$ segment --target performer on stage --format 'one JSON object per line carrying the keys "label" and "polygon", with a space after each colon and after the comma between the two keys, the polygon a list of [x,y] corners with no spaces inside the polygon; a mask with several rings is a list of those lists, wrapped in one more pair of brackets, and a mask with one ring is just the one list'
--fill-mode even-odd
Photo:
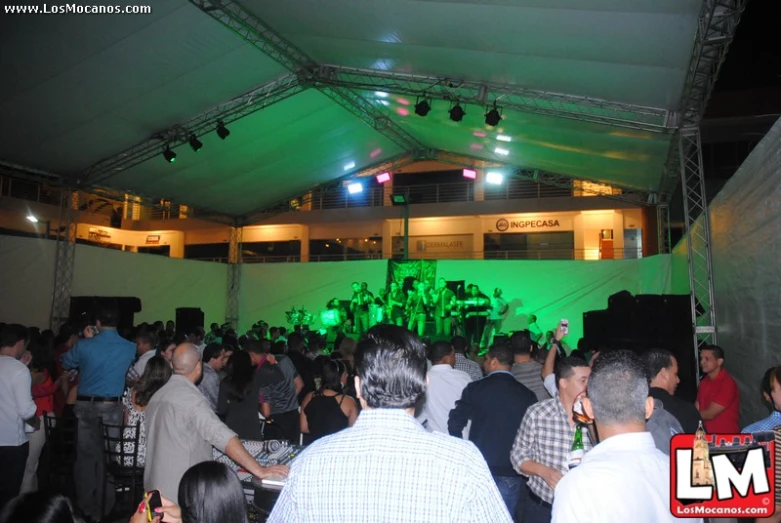
{"label": "performer on stage", "polygon": [[467,287],[466,299],[464,303],[465,322],[464,320],[466,339],[470,347],[480,343],[487,318],[489,314],[490,300],[486,295],[482,293],[477,285],[472,284]]}
{"label": "performer on stage", "polygon": [[486,349],[490,347],[493,341],[494,336],[501,331],[502,324],[504,316],[509,308],[508,304],[502,296],[502,289],[496,288],[490,301],[490,312],[481,338],[480,349]]}
{"label": "performer on stage", "polygon": [[338,323],[327,327],[328,331],[328,340],[335,339],[337,334],[340,332],[347,332],[350,327],[347,311],[341,304],[340,300],[337,298],[333,298],[326,306],[326,310],[333,311],[335,316],[334,320],[338,321]]}
{"label": "performer on stage", "polygon": [[390,282],[389,291],[386,296],[387,317],[389,322],[398,326],[402,326],[404,318],[404,310],[406,302],[406,295],[401,289],[398,283],[394,282]]}
{"label": "performer on stage", "polygon": [[430,303],[430,299],[424,282],[418,282],[416,291],[408,297],[407,309],[409,317],[408,330],[418,333],[419,338],[424,336],[428,309]]}
{"label": "performer on stage", "polygon": [[350,311],[353,316],[353,321],[355,332],[359,339],[368,331],[369,325],[369,307],[374,298],[369,291],[366,283],[360,284],[354,281],[352,284],[353,295],[350,302]]}
{"label": "performer on stage", "polygon": [[455,303],[455,294],[447,286],[447,281],[443,278],[438,278],[436,288],[432,291],[433,307],[433,312],[435,324],[435,331],[437,336],[450,336],[452,322],[451,311]]}

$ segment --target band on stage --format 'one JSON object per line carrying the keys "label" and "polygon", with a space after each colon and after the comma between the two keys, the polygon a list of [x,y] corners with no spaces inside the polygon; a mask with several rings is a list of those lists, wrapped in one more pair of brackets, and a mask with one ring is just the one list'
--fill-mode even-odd
{"label": "band on stage", "polygon": [[501,332],[503,319],[509,307],[508,303],[502,296],[502,289],[496,287],[490,296],[483,293],[477,285],[457,285],[453,289],[443,277],[434,282],[423,281],[391,282],[376,295],[369,290],[367,283],[353,283],[350,301],[334,298],[329,301],[321,315],[321,320],[328,330],[329,337],[343,333],[360,337],[372,326],[381,323],[403,326],[423,337],[448,338],[455,335],[463,335],[471,346],[478,346],[482,349],[489,347],[495,335]]}

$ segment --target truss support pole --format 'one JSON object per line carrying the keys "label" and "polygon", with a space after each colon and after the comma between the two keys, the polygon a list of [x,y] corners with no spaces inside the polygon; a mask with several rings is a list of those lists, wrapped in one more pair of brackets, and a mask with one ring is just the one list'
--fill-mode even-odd
{"label": "truss support pole", "polygon": [[239,330],[239,317],[241,272],[242,258],[241,254],[242,248],[242,239],[243,227],[233,226],[230,230],[229,257],[226,306],[225,322],[230,324],[235,329]]}
{"label": "truss support pole", "polygon": [[62,324],[68,321],[70,313],[70,307],[75,260],[75,253],[79,208],[79,193],[71,187],[62,191],[59,219],[55,252],[54,279],[50,317],[50,328],[57,332]]}
{"label": "truss support pole", "polygon": [[661,204],[656,206],[657,222],[657,238],[658,254],[669,254],[672,250],[670,230],[670,216],[669,205],[665,204]]}
{"label": "truss support pole", "polygon": [[700,343],[714,344],[717,342],[716,319],[711,251],[711,237],[709,212],[707,207],[699,127],[683,128],[678,136],[685,223],[688,236],[687,241],[691,298],[691,307],[695,361],[699,359],[698,351]]}

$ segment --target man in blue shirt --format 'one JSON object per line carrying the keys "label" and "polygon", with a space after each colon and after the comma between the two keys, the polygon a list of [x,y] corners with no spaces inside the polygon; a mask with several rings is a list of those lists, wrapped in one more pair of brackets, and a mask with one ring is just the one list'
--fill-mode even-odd
{"label": "man in blue shirt", "polygon": [[[80,340],[73,348],[62,357],[62,366],[67,369],[78,369],[80,375],[75,413],[78,420],[77,457],[75,472],[77,499],[80,507],[90,518],[99,519],[106,514],[100,514],[103,491],[106,487],[103,481],[102,437],[100,419],[106,424],[119,425],[123,422],[123,412],[120,400],[124,391],[126,374],[135,357],[135,344],[120,337],[117,331],[119,312],[113,307],[106,307],[98,315],[96,325],[99,332],[94,338]],[[109,487],[106,491],[106,508],[111,510],[114,500],[114,492]]]}

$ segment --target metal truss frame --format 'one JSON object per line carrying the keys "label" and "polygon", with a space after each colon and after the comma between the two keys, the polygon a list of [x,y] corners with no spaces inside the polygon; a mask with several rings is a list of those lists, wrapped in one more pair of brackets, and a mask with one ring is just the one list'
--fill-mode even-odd
{"label": "metal truss frame", "polygon": [[511,85],[495,84],[460,79],[353,68],[335,65],[321,65],[317,74],[318,82],[353,90],[380,91],[411,96],[421,96],[453,102],[457,101],[484,106],[497,100],[501,108],[607,125],[653,132],[672,132],[677,126],[675,115],[664,109],[614,102],[588,97],[562,94],[523,88]]}
{"label": "metal truss frame", "polygon": [[657,227],[657,242],[658,254],[668,254],[672,251],[670,224],[670,214],[669,205],[665,204],[660,204],[656,206]]}
{"label": "metal truss frame", "polygon": [[59,221],[58,225],[54,265],[54,277],[50,317],[50,328],[57,332],[61,325],[69,320],[70,312],[70,307],[75,260],[75,252],[79,211],[79,193],[70,186],[67,191],[62,192]]}
{"label": "metal truss frame", "polygon": [[696,362],[698,359],[698,349],[701,342],[713,344],[717,342],[716,316],[711,253],[710,219],[705,193],[703,165],[699,129],[694,127],[680,131],[680,166],[683,194],[685,224],[688,235],[687,242],[691,296],[691,309],[693,328],[693,338]]}
{"label": "metal truss frame", "polygon": [[229,245],[229,260],[227,280],[228,279],[226,302],[225,322],[230,324],[235,329],[239,330],[240,297],[242,262],[242,243],[243,227],[235,225],[230,228]]}

